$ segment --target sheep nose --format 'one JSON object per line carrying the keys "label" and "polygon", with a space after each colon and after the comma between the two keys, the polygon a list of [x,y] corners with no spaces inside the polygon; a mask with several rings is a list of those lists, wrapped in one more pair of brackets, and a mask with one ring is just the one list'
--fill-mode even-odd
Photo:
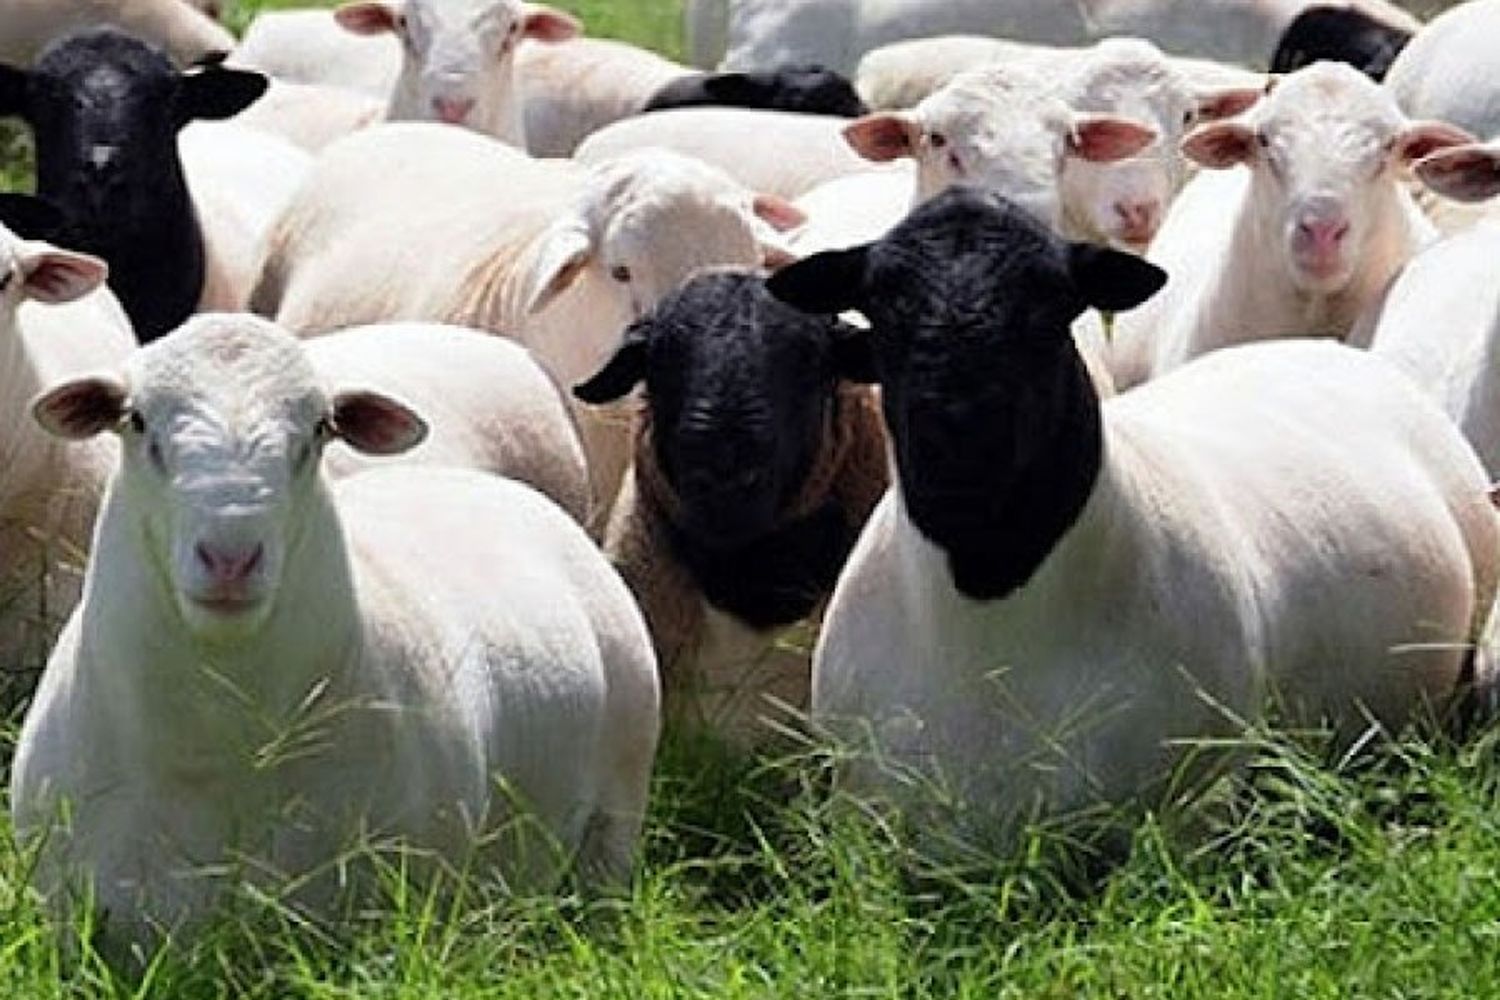
{"label": "sheep nose", "polygon": [[435,114],[440,121],[451,124],[463,124],[477,103],[471,98],[434,97],[431,102]]}
{"label": "sheep nose", "polygon": [[264,546],[260,542],[249,546],[227,547],[212,546],[200,541],[194,547],[194,553],[200,566],[215,583],[222,586],[241,584],[247,581],[264,560]]}
{"label": "sheep nose", "polygon": [[1145,242],[1154,236],[1158,228],[1162,213],[1161,203],[1155,199],[1142,201],[1121,201],[1114,204],[1114,209],[1121,222],[1121,237],[1134,242]]}
{"label": "sheep nose", "polygon": [[1338,250],[1350,229],[1350,221],[1340,216],[1329,217],[1320,216],[1316,217],[1303,217],[1298,223],[1298,237],[1315,251],[1322,254],[1327,254]]}

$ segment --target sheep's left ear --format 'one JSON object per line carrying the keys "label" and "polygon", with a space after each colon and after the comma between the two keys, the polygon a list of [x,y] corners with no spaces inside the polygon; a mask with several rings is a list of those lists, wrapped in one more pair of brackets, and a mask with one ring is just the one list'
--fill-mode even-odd
{"label": "sheep's left ear", "polygon": [[776,298],[804,312],[819,314],[835,314],[848,309],[863,309],[867,300],[866,269],[869,246],[865,245],[843,250],[818,253],[781,269],[766,280],[767,290]]}
{"label": "sheep's left ear", "polygon": [[1463,129],[1449,123],[1435,120],[1412,122],[1399,132],[1392,142],[1392,155],[1401,165],[1410,165],[1438,151],[1452,147],[1477,144],[1478,140],[1471,134]]}
{"label": "sheep's left ear", "polygon": [[333,434],[359,452],[375,455],[394,455],[408,451],[422,442],[427,437],[428,427],[425,421],[406,405],[384,394],[367,390],[346,390],[335,394],[332,401],[331,421]]}
{"label": "sheep's left ear", "polygon": [[31,405],[32,415],[42,428],[53,435],[68,440],[84,440],[119,426],[128,409],[126,386],[116,377],[96,375],[73,379],[47,390],[34,399]]}
{"label": "sheep's left ear", "polygon": [[1468,145],[1441,150],[1418,161],[1414,167],[1415,172],[1424,184],[1441,195],[1463,202],[1483,201],[1500,194],[1500,148],[1484,145]]}
{"label": "sheep's left ear", "polygon": [[522,19],[521,36],[535,41],[551,43],[569,40],[579,35],[583,30],[583,24],[571,15],[543,5],[529,4]]}
{"label": "sheep's left ear", "polygon": [[578,279],[591,260],[594,252],[592,237],[585,219],[565,217],[552,224],[540,237],[540,247],[530,276],[525,302],[525,314],[533,315],[543,310]]}
{"label": "sheep's left ear", "polygon": [[28,110],[29,73],[26,69],[0,63],[0,115],[16,115],[25,118]]}
{"label": "sheep's left ear", "polygon": [[269,86],[269,78],[257,72],[215,66],[186,72],[180,76],[181,84],[177,99],[177,116],[180,126],[192,120],[219,120],[231,117],[251,105],[263,95]]}
{"label": "sheep's left ear", "polygon": [[840,320],[835,322],[831,331],[832,341],[832,357],[836,375],[841,379],[862,384],[870,384],[878,381],[873,344],[873,335],[870,331]]}
{"label": "sheep's left ear", "polygon": [[1165,271],[1135,255],[1088,243],[1075,243],[1070,245],[1068,253],[1069,272],[1080,298],[1089,305],[1105,311],[1120,311],[1134,308],[1149,299],[1161,289],[1168,279]]}
{"label": "sheep's left ear", "polygon": [[25,296],[40,302],[58,304],[73,301],[95,290],[108,278],[108,265],[102,259],[86,254],[60,249],[44,242],[25,241],[18,249],[17,257]]}
{"label": "sheep's left ear", "polygon": [[649,319],[641,319],[630,325],[626,330],[614,354],[594,376],[573,387],[573,396],[584,402],[598,405],[618,400],[633,390],[645,377],[651,326]]}

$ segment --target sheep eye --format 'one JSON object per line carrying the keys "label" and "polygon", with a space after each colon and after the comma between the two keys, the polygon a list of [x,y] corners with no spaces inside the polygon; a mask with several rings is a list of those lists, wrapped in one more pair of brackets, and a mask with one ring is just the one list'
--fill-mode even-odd
{"label": "sheep eye", "polygon": [[932,133],[929,137],[929,145],[934,149],[941,149],[947,146],[947,137],[941,133]]}
{"label": "sheep eye", "polygon": [[1256,133],[1256,140],[1260,148],[1264,150],[1269,148],[1270,144],[1268,136],[1263,133]]}
{"label": "sheep eye", "polygon": [[1184,128],[1191,126],[1195,122],[1197,115],[1195,111],[1189,108],[1183,115],[1182,124]]}
{"label": "sheep eye", "polygon": [[150,437],[147,443],[147,455],[151,463],[158,473],[165,474],[165,464],[163,452],[159,442],[155,437]]}
{"label": "sheep eye", "polygon": [[15,277],[16,271],[13,269],[0,276],[0,292],[4,292],[12,283]]}
{"label": "sheep eye", "polygon": [[126,419],[130,430],[135,433],[140,434],[144,433],[146,427],[144,417],[139,411],[131,410],[128,414]]}
{"label": "sheep eye", "polygon": [[616,281],[622,283],[629,283],[633,277],[630,268],[625,265],[616,265],[610,269],[610,276]]}

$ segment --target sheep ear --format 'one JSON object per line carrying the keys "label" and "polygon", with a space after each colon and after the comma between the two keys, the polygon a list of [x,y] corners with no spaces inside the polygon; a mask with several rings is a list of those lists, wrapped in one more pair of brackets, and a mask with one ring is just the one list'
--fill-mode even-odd
{"label": "sheep ear", "polygon": [[397,6],[377,0],[356,0],[341,5],[334,10],[334,18],[337,24],[351,33],[365,36],[399,32],[403,24],[403,15]]}
{"label": "sheep ear", "polygon": [[573,395],[581,401],[596,405],[612,402],[625,396],[645,378],[651,323],[643,318],[627,328],[615,353],[596,374],[573,387]]}
{"label": "sheep ear", "polygon": [[1236,165],[1249,162],[1254,157],[1257,142],[1255,132],[1245,125],[1233,122],[1218,122],[1199,127],[1184,138],[1181,144],[1181,152],[1190,159],[1202,166],[1211,169],[1227,169]]}
{"label": "sheep ear", "polygon": [[531,4],[527,6],[526,12],[522,20],[522,36],[531,40],[548,43],[562,42],[578,36],[584,29],[581,22],[567,13],[542,5]]}
{"label": "sheep ear", "polygon": [[1443,149],[1426,157],[1415,163],[1414,172],[1429,188],[1446,197],[1465,202],[1476,202],[1486,200],[1500,194],[1500,148],[1481,145],[1471,145]]}
{"label": "sheep ear", "polygon": [[1392,156],[1403,165],[1409,165],[1443,149],[1477,144],[1478,139],[1463,129],[1442,121],[1417,121],[1409,124],[1397,135],[1392,145]]}
{"label": "sheep ear", "polygon": [[1085,114],[1076,116],[1072,123],[1067,140],[1068,154],[1089,162],[1104,163],[1114,162],[1136,155],[1151,145],[1157,138],[1157,132],[1148,126],[1124,117],[1100,114]]}
{"label": "sheep ear", "polygon": [[182,73],[177,107],[179,124],[184,124],[193,120],[221,120],[237,114],[260,98],[268,88],[269,80],[265,75],[253,71],[214,67]]}
{"label": "sheep ear", "polygon": [[842,133],[845,140],[861,157],[876,162],[884,162],[915,155],[922,128],[910,114],[889,112],[869,115],[855,120],[845,127]]}
{"label": "sheep ear", "polygon": [[1086,304],[1105,311],[1122,311],[1138,306],[1158,292],[1166,282],[1168,275],[1165,271],[1135,255],[1088,243],[1074,243],[1069,246],[1069,270],[1076,289]]}
{"label": "sheep ear", "polygon": [[45,391],[32,402],[31,411],[34,418],[47,432],[66,440],[83,440],[119,426],[128,409],[126,388],[121,381],[112,377],[95,375],[70,380]]}
{"label": "sheep ear", "polygon": [[1196,118],[1202,122],[1210,122],[1237,116],[1256,104],[1264,93],[1264,86],[1225,88],[1201,93],[1196,96]]}
{"label": "sheep ear", "polygon": [[17,255],[23,280],[22,287],[27,297],[43,303],[58,304],[73,301],[97,289],[108,277],[108,265],[98,257],[57,248],[48,243],[28,241],[22,244]]}
{"label": "sheep ear", "polygon": [[336,393],[332,401],[332,428],[335,435],[361,453],[376,455],[394,455],[408,451],[422,442],[427,436],[428,426],[424,420],[406,405],[384,394],[367,390],[347,390]]}
{"label": "sheep ear", "polygon": [[701,82],[705,93],[715,101],[726,104],[741,104],[756,100],[763,94],[764,86],[759,86],[744,72],[725,72],[706,76]]}
{"label": "sheep ear", "polygon": [[842,321],[835,321],[832,330],[832,357],[836,374],[840,379],[863,384],[870,384],[878,381],[872,335],[870,331]]}
{"label": "sheep ear", "polygon": [[28,101],[27,97],[29,74],[27,70],[0,63],[0,115],[15,115],[25,118],[28,110]]}
{"label": "sheep ear", "polygon": [[861,309],[866,301],[866,268],[868,249],[868,245],[844,250],[821,252],[781,269],[766,280],[766,287],[774,297],[804,312],[819,314],[834,314],[849,309]]}
{"label": "sheep ear", "polygon": [[65,222],[63,212],[52,202],[35,196],[9,193],[0,195],[0,221],[15,234],[25,239],[53,239]]}
{"label": "sheep ear", "polygon": [[805,224],[808,216],[802,209],[786,199],[774,194],[758,193],[752,198],[752,211],[754,215],[778,232],[786,232]]}
{"label": "sheep ear", "polygon": [[578,279],[593,257],[593,241],[585,223],[579,219],[564,219],[555,223],[543,234],[525,301],[525,314],[533,315],[543,310]]}

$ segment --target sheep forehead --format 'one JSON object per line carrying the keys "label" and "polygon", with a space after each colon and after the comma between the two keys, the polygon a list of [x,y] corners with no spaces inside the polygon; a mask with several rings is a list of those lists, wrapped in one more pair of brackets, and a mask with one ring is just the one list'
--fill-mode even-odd
{"label": "sheep forehead", "polygon": [[128,379],[133,403],[149,415],[192,424],[200,437],[205,424],[242,436],[262,436],[268,432],[282,436],[299,428],[310,430],[327,409],[327,398],[298,340],[269,322],[254,317],[205,315],[194,318],[173,334],[137,351],[129,364]]}
{"label": "sheep forehead", "polygon": [[406,13],[430,31],[440,30],[459,32],[468,32],[486,29],[506,29],[523,15],[521,4],[515,0],[407,0]]}
{"label": "sheep forehead", "polygon": [[1126,112],[1145,106],[1155,110],[1153,117],[1161,117],[1160,111],[1184,108],[1193,100],[1189,83],[1172,67],[1155,47],[1143,42],[1146,51],[1098,51],[1080,67],[1073,77],[1066,91],[1069,103],[1078,110],[1097,112]]}
{"label": "sheep forehead", "polygon": [[611,161],[596,172],[595,182],[588,194],[588,214],[595,225],[605,233],[650,230],[680,237],[704,232],[705,223],[739,229],[748,227],[749,192],[718,170],[679,155],[657,150],[648,150]]}
{"label": "sheep forehead", "polygon": [[1319,63],[1287,76],[1255,110],[1253,119],[1262,130],[1290,133],[1299,131],[1321,134],[1329,130],[1356,130],[1382,138],[1395,134],[1404,122],[1404,117],[1388,92],[1351,67],[1334,63]]}
{"label": "sheep forehead", "polygon": [[1046,133],[1061,134],[1070,121],[1071,114],[1066,104],[1039,78],[1009,67],[1002,70],[987,68],[960,74],[949,85],[918,104],[913,112],[926,128],[947,131],[952,138],[991,137],[1013,142],[1023,134],[1039,135]]}

